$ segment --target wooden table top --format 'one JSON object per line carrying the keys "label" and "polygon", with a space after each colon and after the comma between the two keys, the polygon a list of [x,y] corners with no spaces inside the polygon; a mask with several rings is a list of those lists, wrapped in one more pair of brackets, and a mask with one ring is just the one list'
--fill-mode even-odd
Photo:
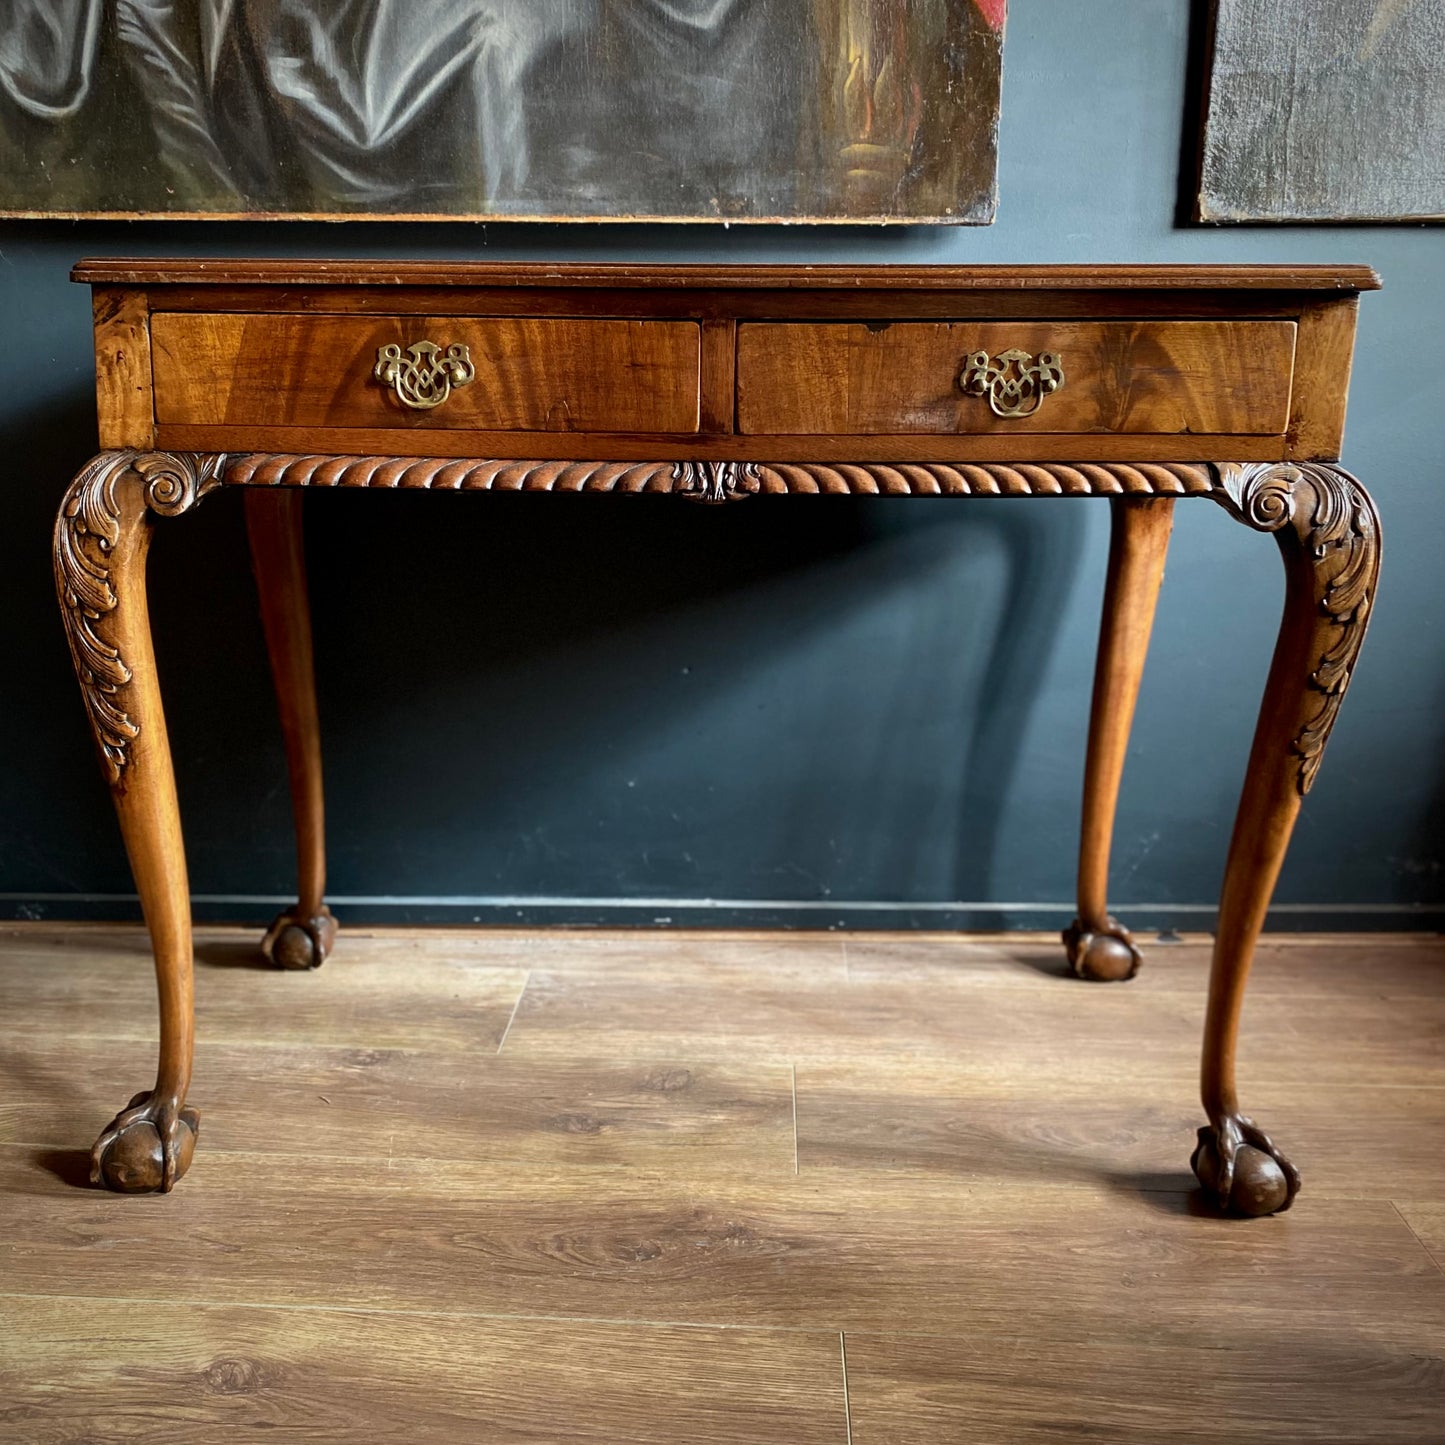
{"label": "wooden table top", "polygon": [[788,287],[887,290],[1197,290],[1201,289],[1350,292],[1380,289],[1380,278],[1366,265],[991,265],[969,266],[751,264],[737,265],[578,263],[526,263],[479,261],[361,261],[294,259],[94,258],[79,261],[71,278],[80,283],[122,285],[275,285],[521,287],[566,285],[587,287],[745,289]]}

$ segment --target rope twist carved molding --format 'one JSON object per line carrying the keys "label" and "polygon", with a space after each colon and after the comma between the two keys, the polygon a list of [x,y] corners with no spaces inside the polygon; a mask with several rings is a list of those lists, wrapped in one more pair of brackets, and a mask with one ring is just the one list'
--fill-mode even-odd
{"label": "rope twist carved molding", "polygon": [[1378,581],[1380,561],[1380,530],[1377,512],[1367,492],[1353,476],[1336,466],[1310,463],[1216,463],[1219,486],[1214,498],[1243,523],[1265,533],[1293,529],[1313,564],[1322,615],[1330,625],[1324,629],[1325,644],[1308,678],[1313,701],[1292,746],[1299,761],[1298,788],[1302,796],[1312,788],[1364,639]]}
{"label": "rope twist carved molding", "polygon": [[125,711],[123,693],[133,674],[118,648],[104,637],[105,619],[119,606],[112,575],[112,557],[120,538],[122,510],[117,488],[131,475],[139,481],[143,505],[158,515],[173,516],[184,512],[220,483],[225,456],[206,454],[111,452],[97,456],[81,470],[67,491],[56,522],[54,552],[56,582],[69,646],[109,783],[120,782],[140,726]]}
{"label": "rope twist carved molding", "polygon": [[757,495],[1028,496],[1051,495],[1205,495],[1217,489],[1214,474],[1208,464],[797,464],[701,461],[619,463],[311,455],[247,454],[230,458],[223,478],[227,484],[458,490],[537,491],[677,494],[715,502]]}
{"label": "rope twist carved molding", "polygon": [[91,719],[111,783],[120,780],[139,729],[122,704],[131,669],[104,635],[104,618],[118,606],[109,562],[121,528],[117,486],[130,473],[139,477],[145,507],[167,517],[187,511],[217,485],[675,494],[713,503],[756,495],[990,496],[1211,496],[1254,530],[1276,532],[1292,527],[1312,558],[1331,635],[1307,682],[1317,700],[1292,746],[1300,761],[1298,785],[1302,795],[1311,787],[1363,640],[1379,568],[1379,527],[1373,504],[1355,478],[1333,466],[1304,463],[787,464],[725,461],[637,462],[523,461],[318,455],[111,452],[94,458],[73,481],[56,524],[55,567],[69,641]]}

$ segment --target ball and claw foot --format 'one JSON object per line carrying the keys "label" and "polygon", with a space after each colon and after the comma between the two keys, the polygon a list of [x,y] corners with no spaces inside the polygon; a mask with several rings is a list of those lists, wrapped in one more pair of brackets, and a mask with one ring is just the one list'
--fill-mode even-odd
{"label": "ball and claw foot", "polygon": [[1110,915],[1103,931],[1088,931],[1078,917],[1062,935],[1072,972],[1079,978],[1099,982],[1125,981],[1135,976],[1142,961],[1142,957],[1129,931]]}
{"label": "ball and claw foot", "polygon": [[286,910],[276,918],[261,942],[262,952],[268,959],[287,970],[304,970],[317,968],[328,957],[334,943],[337,930],[336,920],[324,903],[318,914],[308,918],[302,916],[297,908]]}
{"label": "ball and claw foot", "polygon": [[149,1091],[136,1094],[128,1107],[115,1117],[100,1136],[92,1150],[90,1183],[121,1193],[169,1192],[190,1167],[199,1130],[199,1112]]}
{"label": "ball and claw foot", "polygon": [[1300,1173],[1254,1122],[1242,1116],[1225,1116],[1218,1128],[1209,1125],[1198,1129],[1198,1143],[1190,1164],[1202,1186],[1224,1212],[1255,1217],[1286,1211],[1291,1206],[1300,1188]]}

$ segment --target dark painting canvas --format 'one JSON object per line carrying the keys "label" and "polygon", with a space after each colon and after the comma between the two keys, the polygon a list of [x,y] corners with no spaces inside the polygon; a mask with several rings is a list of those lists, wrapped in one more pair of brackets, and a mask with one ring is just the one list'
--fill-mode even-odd
{"label": "dark painting canvas", "polygon": [[1215,0],[1198,215],[1209,222],[1445,219],[1445,0]]}
{"label": "dark painting canvas", "polygon": [[0,212],[10,214],[330,217],[875,220],[986,223],[994,217],[996,140],[1005,0],[4,0],[0,5]]}

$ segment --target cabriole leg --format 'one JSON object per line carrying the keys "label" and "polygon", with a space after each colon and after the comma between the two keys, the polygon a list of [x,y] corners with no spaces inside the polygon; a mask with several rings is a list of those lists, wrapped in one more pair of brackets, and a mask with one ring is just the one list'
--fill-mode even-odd
{"label": "cabriole leg", "polygon": [[58,593],[76,670],[116,810],[153,947],[160,1014],[159,1065],[154,1089],[137,1095],[100,1135],[92,1154],[91,1182],[124,1192],[169,1191],[190,1165],[198,1130],[198,1114],[185,1103],[191,1075],[193,1044],[192,938],[187,875],[169,748],[151,641],[144,571],[154,513],[171,516],[187,509],[218,479],[221,458],[113,451],[98,456],[81,471],[66,494],[56,523],[54,556]]}
{"label": "cabriole leg", "polygon": [[1078,879],[1078,916],[1062,936],[1074,974],[1096,982],[1129,979],[1138,971],[1141,957],[1129,931],[1108,913],[1107,890],[1110,850],[1119,788],[1172,527],[1173,498],[1125,496],[1112,499],[1112,533],[1092,703],[1084,787]]}
{"label": "cabriole leg", "polygon": [[1263,699],[1226,866],[1210,984],[1201,1069],[1202,1099],[1208,1118],[1192,1160],[1197,1177],[1222,1208],[1248,1216],[1288,1209],[1300,1187],[1299,1173],[1263,1131],[1241,1110],[1236,1084],[1235,1060],[1244,990],[1256,944],[1302,800],[1314,780],[1365,634],[1379,572],[1380,530],[1374,505],[1362,486],[1344,470],[1320,464],[1220,465],[1222,491],[1214,495],[1242,522],[1276,534],[1285,563],[1286,595],[1283,619]]}
{"label": "cabriole leg", "polygon": [[317,968],[331,952],[337,924],[323,901],[325,882],[324,812],[318,715],[315,692],[312,636],[305,570],[302,519],[303,492],[289,489],[256,487],[245,490],[247,526],[265,636],[285,742],[298,857],[298,904],[279,915],[261,941],[264,954],[285,969]]}

